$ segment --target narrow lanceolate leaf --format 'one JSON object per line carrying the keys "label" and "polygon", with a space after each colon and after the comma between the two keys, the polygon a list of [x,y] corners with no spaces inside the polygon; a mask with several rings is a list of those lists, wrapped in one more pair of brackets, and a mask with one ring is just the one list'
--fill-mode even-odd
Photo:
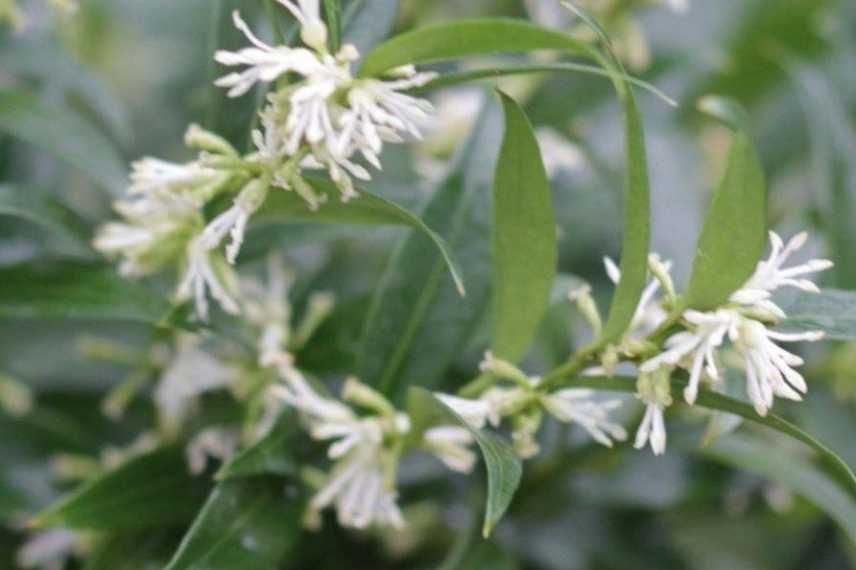
{"label": "narrow lanceolate leaf", "polygon": [[540,50],[569,50],[578,54],[588,54],[591,49],[589,45],[564,33],[546,29],[522,20],[485,18],[474,20],[459,20],[425,26],[394,37],[375,48],[365,59],[359,71],[360,76],[372,76],[403,65],[425,63],[485,54],[507,52],[522,52]]}
{"label": "narrow lanceolate leaf", "polygon": [[86,236],[87,232],[84,222],[72,211],[63,204],[51,196],[19,186],[0,184],[0,216],[6,216],[21,219],[35,225],[51,234],[63,245],[63,250],[70,253],[85,254],[90,251]]}
{"label": "narrow lanceolate leaf", "polygon": [[717,441],[717,443],[704,450],[704,454],[726,464],[758,474],[784,486],[813,503],[838,523],[854,543],[856,543],[856,500],[824,473],[811,464],[788,454],[782,450],[770,446],[769,442],[761,441],[745,435],[731,435]]}
{"label": "narrow lanceolate leaf", "polygon": [[341,29],[340,16],[340,9],[339,0],[324,0],[324,10],[328,32],[330,49],[334,53],[338,52],[340,44]]}
{"label": "narrow lanceolate leaf", "polygon": [[823,331],[828,339],[851,341],[856,340],[856,291],[849,291],[829,289],[825,289],[819,294],[797,291],[791,291],[776,297],[775,301],[787,313],[787,318],[780,323],[780,329],[790,331]]}
{"label": "narrow lanceolate leaf", "polygon": [[107,530],[160,528],[166,525],[189,521],[204,499],[204,487],[189,475],[183,451],[179,446],[170,446],[132,458],[117,468],[96,478],[38,516],[33,522],[38,527],[61,526],[74,528]]}
{"label": "narrow lanceolate leaf", "polygon": [[423,219],[449,243],[460,261],[468,293],[462,300],[445,274],[444,262],[432,242],[419,233],[412,233],[402,240],[392,256],[373,294],[362,337],[358,364],[359,376],[396,399],[404,396],[406,387],[413,382],[423,386],[436,386],[475,328],[488,312],[492,274],[490,261],[491,203],[493,171],[501,135],[501,116],[497,107],[492,106],[480,117],[469,140],[463,145],[446,179],[433,194],[422,212]]}
{"label": "narrow lanceolate leaf", "polygon": [[714,98],[706,103],[707,110],[714,111],[735,130],[724,175],[712,198],[698,243],[692,271],[684,302],[687,307],[704,310],[715,308],[727,300],[732,293],[743,285],[753,273],[764,250],[766,239],[766,188],[760,159],[740,116],[733,104],[718,103]]}
{"label": "narrow lanceolate leaf", "polygon": [[457,264],[443,238],[425,224],[422,219],[405,209],[389,201],[365,191],[360,190],[360,196],[346,204],[341,202],[338,190],[331,182],[313,178],[310,182],[315,190],[326,198],[326,203],[316,211],[311,210],[305,201],[293,192],[272,192],[267,201],[253,220],[257,223],[292,221],[304,221],[343,224],[380,225],[402,225],[414,228],[429,238],[442,256],[460,294],[464,294],[464,282]]}
{"label": "narrow lanceolate leaf", "polygon": [[77,168],[106,189],[115,194],[120,194],[127,182],[125,164],[115,147],[102,132],[88,123],[72,109],[65,107],[56,107],[43,102],[31,93],[24,91],[0,91],[0,131],[24,140]]}
{"label": "narrow lanceolate leaf", "polygon": [[556,274],[557,252],[555,220],[551,194],[539,147],[530,123],[522,110],[514,100],[500,92],[505,118],[505,134],[497,163],[494,186],[493,259],[494,269],[494,323],[492,349],[497,356],[512,361],[519,360],[531,343],[549,301],[552,285]]}
{"label": "narrow lanceolate leaf", "polygon": [[430,392],[421,388],[411,388],[408,395],[408,410],[413,420],[413,431],[420,434],[427,428],[433,425],[454,423],[468,429],[475,439],[481,451],[485,465],[488,483],[488,492],[485,516],[482,532],[486,538],[505,513],[520,482],[522,471],[521,461],[514,453],[509,444],[497,436],[475,429],[451,410]]}
{"label": "narrow lanceolate leaf", "polygon": [[254,444],[241,450],[232,460],[225,464],[217,474],[217,478],[223,480],[259,475],[276,475],[287,476],[296,475],[299,468],[293,457],[292,452],[295,438],[298,432],[299,425],[296,417],[292,414],[285,414],[270,433]]}
{"label": "narrow lanceolate leaf", "polygon": [[120,278],[111,266],[101,263],[62,258],[50,258],[8,266],[0,268],[0,316],[20,318],[72,318],[141,321],[156,324],[171,310],[169,303],[161,296],[139,284]]}
{"label": "narrow lanceolate leaf", "polygon": [[178,550],[165,570],[227,570],[236,569],[273,570],[280,567],[280,563],[287,552],[295,543],[300,531],[300,520],[303,508],[297,492],[290,494],[285,491],[281,481],[257,477],[220,483],[213,491],[183,540]]}
{"label": "narrow lanceolate leaf", "polygon": [[[777,415],[769,413],[765,416],[759,416],[751,405],[712,391],[701,391],[699,395],[696,404],[706,408],[726,412],[740,416],[746,420],[767,426],[802,442],[815,450],[830,474],[850,493],[856,498],[856,475],[848,465],[834,451],[805,431]],[[592,377],[588,378],[578,377],[565,384],[575,386],[606,390],[628,392],[636,392],[636,379],[623,377]],[[684,380],[672,379],[672,391],[678,394],[687,384]]]}

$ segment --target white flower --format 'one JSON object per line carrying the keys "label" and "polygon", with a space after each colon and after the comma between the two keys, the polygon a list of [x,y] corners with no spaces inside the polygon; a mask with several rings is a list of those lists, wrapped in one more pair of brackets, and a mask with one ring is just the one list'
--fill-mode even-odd
{"label": "white flower", "polygon": [[611,448],[614,440],[623,441],[627,436],[625,429],[621,426],[609,420],[609,412],[621,406],[621,400],[614,400],[598,401],[593,398],[594,390],[582,388],[566,388],[547,395],[542,395],[540,400],[545,410],[559,421],[566,423],[576,423],[585,429],[596,442]]}
{"label": "white flower", "polygon": [[194,475],[198,475],[204,472],[209,458],[213,458],[223,462],[228,461],[238,448],[240,441],[240,435],[233,430],[218,428],[209,428],[197,433],[188,444],[185,452],[190,473]]}
{"label": "white flower", "polygon": [[189,335],[181,335],[177,341],[176,352],[171,362],[164,370],[154,391],[154,399],[161,419],[169,431],[179,427],[187,413],[188,409],[198,396],[207,392],[223,389],[233,385],[238,377],[236,371],[201,349],[197,338]]}
{"label": "white flower", "polygon": [[690,378],[688,386],[683,390],[686,403],[693,404],[697,396],[703,370],[713,380],[720,379],[715,354],[717,349],[723,344],[726,334],[733,335],[742,317],[735,310],[721,309],[713,312],[685,311],[684,318],[692,329],[672,335],[666,342],[666,351],[642,364],[639,371],[650,374],[662,366],[676,366],[683,365],[685,360],[689,361]]}
{"label": "white flower", "polygon": [[[389,438],[400,438],[410,430],[409,417],[391,410],[385,415],[359,416],[347,405],[319,395],[295,368],[280,369],[284,384],[276,387],[275,394],[302,413],[309,424],[311,437],[320,440],[334,440],[328,449],[328,456],[336,462],[327,480],[310,501],[308,515],[310,520],[317,519],[319,512],[328,506],[335,504],[340,525],[364,529],[373,524],[401,527],[405,523],[396,504],[395,475],[399,454],[387,444]],[[352,378],[346,382],[344,396],[367,407],[392,408],[381,396]]]}
{"label": "white flower", "polygon": [[498,409],[494,406],[492,402],[485,399],[468,399],[441,393],[433,393],[437,398],[475,429],[482,429],[488,422],[495,427],[499,425],[500,420]]}
{"label": "white flower", "polygon": [[130,176],[131,184],[127,192],[132,195],[148,195],[154,192],[161,191],[179,192],[189,190],[216,182],[223,178],[223,173],[203,166],[198,162],[182,163],[184,164],[174,163],[151,157],[147,157],[133,163]]}
{"label": "white flower", "polygon": [[774,341],[788,342],[820,340],[824,336],[822,332],[789,333],[781,333],[770,330],[761,322],[749,319],[744,319],[737,328],[732,342],[744,358],[748,394],[758,415],[765,416],[773,404],[774,395],[799,402],[808,389],[804,377],[793,368],[802,365],[803,359],[779,347]]}
{"label": "white flower", "polygon": [[259,209],[266,199],[268,190],[266,185],[261,181],[257,179],[248,183],[234,200],[233,206],[216,217],[204,230],[203,238],[210,250],[216,247],[221,243],[227,232],[231,235],[231,242],[226,249],[226,257],[229,264],[234,264],[243,242],[247,224],[251,216]]}
{"label": "white flower", "polygon": [[635,449],[641,449],[649,442],[654,455],[662,455],[666,448],[666,431],[663,413],[666,407],[672,404],[669,379],[671,371],[670,367],[662,367],[651,373],[640,373],[637,383],[637,395],[646,405],[644,417],[638,428],[634,444]]}
{"label": "white flower", "polygon": [[808,292],[816,293],[820,290],[814,283],[802,276],[830,269],[834,265],[830,260],[816,259],[788,268],[781,268],[789,257],[806,243],[808,237],[807,233],[802,232],[793,237],[786,245],[777,233],[770,231],[769,235],[772,247],[769,258],[759,263],[754,273],[744,286],[731,296],[731,301],[755,310],[772,319],[783,319],[785,315],[782,309],[770,300],[771,293],[780,287],[793,287]]}
{"label": "white flower", "polygon": [[[650,280],[643,291],[626,336],[633,337],[643,336],[652,331],[667,318],[668,314],[655,297],[662,287],[666,289],[666,294],[672,294],[670,272],[672,264],[669,260],[664,262],[655,254],[651,254],[648,261],[649,269],[654,276]],[[620,282],[621,272],[616,263],[609,257],[604,257],[604,263],[608,277],[616,286]]]}
{"label": "white flower", "polygon": [[234,289],[233,276],[229,273],[230,269],[216,253],[212,251],[223,237],[203,233],[191,241],[187,249],[187,265],[182,279],[176,291],[176,299],[180,302],[193,299],[197,316],[204,321],[208,316],[209,306],[207,296],[209,289],[213,298],[218,301],[223,310],[231,314],[240,314],[239,304],[230,290]]}
{"label": "white flower", "polygon": [[464,473],[471,473],[476,461],[476,454],[468,447],[474,443],[473,435],[465,428],[458,426],[440,426],[427,429],[423,435],[425,448],[434,454],[447,466],[453,470]]}
{"label": "white flower", "polygon": [[296,5],[293,0],[276,0],[281,4],[285,6],[295,17],[301,25],[301,38],[305,44],[319,52],[326,52],[327,30],[326,26],[321,19],[320,10],[320,0],[298,0]]}
{"label": "white flower", "polygon": [[233,13],[234,25],[243,33],[254,47],[245,48],[235,52],[220,50],[215,53],[215,61],[227,66],[248,66],[244,71],[231,73],[215,81],[215,85],[229,89],[228,97],[238,97],[244,95],[258,82],[273,82],[285,73],[294,72],[307,76],[324,67],[316,54],[304,48],[292,48],[285,46],[270,46],[256,37],[236,9]]}

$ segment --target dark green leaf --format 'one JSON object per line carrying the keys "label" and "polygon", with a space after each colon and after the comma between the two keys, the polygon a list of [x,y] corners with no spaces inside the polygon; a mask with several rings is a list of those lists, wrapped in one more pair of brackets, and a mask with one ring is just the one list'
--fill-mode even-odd
{"label": "dark green leaf", "polygon": [[298,467],[293,458],[293,445],[298,429],[298,420],[294,414],[284,414],[271,432],[255,444],[245,448],[220,469],[217,475],[218,479],[225,480],[256,475],[274,474],[288,476],[297,474]]}
{"label": "dark green leaf", "polygon": [[360,190],[360,197],[344,205],[339,198],[339,192],[332,183],[319,179],[312,179],[311,183],[315,190],[326,197],[326,203],[316,211],[312,211],[304,200],[293,192],[280,191],[271,193],[265,204],[254,219],[258,223],[276,221],[308,221],[312,222],[378,225],[404,225],[417,229],[431,240],[442,256],[460,294],[464,295],[464,284],[459,268],[442,237],[428,227],[422,219],[394,203],[365,191]]}
{"label": "dark green leaf", "polygon": [[487,537],[505,513],[520,482],[522,471],[521,462],[507,443],[499,437],[473,428],[439,400],[429,391],[414,387],[409,390],[407,408],[413,420],[414,432],[421,434],[427,427],[451,422],[462,426],[470,431],[478,444],[485,462],[488,484],[488,494],[482,534]]}
{"label": "dark green leaf", "polygon": [[787,314],[787,318],[779,325],[783,330],[794,331],[810,331],[819,330],[824,332],[827,338],[838,340],[856,340],[856,292],[830,289],[824,289],[820,294],[798,291],[791,291],[776,297],[776,301]]}
{"label": "dark green leaf", "polygon": [[415,233],[404,238],[391,258],[374,293],[363,333],[358,366],[359,376],[397,399],[403,396],[406,385],[416,382],[423,386],[434,386],[488,310],[491,279],[490,254],[491,208],[491,184],[498,145],[501,118],[497,107],[491,107],[478,121],[470,138],[463,146],[447,178],[431,197],[422,214],[424,221],[445,238],[460,259],[467,285],[467,296],[462,300],[444,274],[444,263],[433,244],[423,236]]}
{"label": "dark green leaf", "polygon": [[120,193],[127,183],[125,164],[120,155],[109,140],[97,129],[88,123],[71,109],[50,105],[40,100],[33,94],[23,91],[0,91],[0,132],[5,132],[28,142],[79,169],[93,180],[114,194]]}
{"label": "dark green leaf", "polygon": [[854,543],[856,543],[856,499],[847,493],[824,473],[808,463],[796,458],[780,449],[772,448],[768,442],[760,441],[745,435],[730,435],[719,440],[713,445],[704,450],[704,454],[724,463],[759,474],[781,484],[810,501],[829,515],[840,525]]}
{"label": "dark green leaf", "polygon": [[[140,532],[114,534],[107,537],[101,537],[98,543],[88,556],[84,570],[152,570],[156,568],[163,568],[174,551],[177,540],[172,529],[158,530],[148,530]],[[129,557],[129,551],[134,554]]]}
{"label": "dark green leaf", "polygon": [[189,474],[183,450],[180,446],[172,446],[144,454],[130,459],[117,468],[94,479],[39,515],[33,522],[38,527],[61,526],[77,528],[106,530],[155,528],[170,524],[189,521],[202,502],[202,488]]}
{"label": "dark green leaf", "polygon": [[[703,310],[715,308],[725,302],[733,292],[742,286],[753,273],[764,250],[766,242],[766,187],[761,163],[751,139],[746,131],[741,128],[734,133],[725,173],[713,196],[698,243],[691,276],[684,300],[686,307]],[[728,102],[716,105],[718,116],[726,115],[726,120],[731,124],[741,122],[740,114]],[[716,100],[710,100],[710,110]]]}
{"label": "dark green leaf", "polygon": [[340,24],[340,11],[339,0],[324,0],[324,8],[329,37],[330,50],[334,53],[338,52],[340,44],[340,37],[341,33]]}
{"label": "dark green leaf", "polygon": [[522,110],[513,99],[500,92],[505,118],[505,133],[497,164],[494,187],[493,257],[494,271],[494,323],[492,349],[499,357],[515,362],[521,358],[531,343],[548,303],[556,271],[557,256],[556,227],[551,194],[539,147],[530,123]]}
{"label": "dark green leaf", "polygon": [[171,309],[169,303],[160,296],[139,284],[121,279],[109,265],[72,259],[56,258],[23,263],[0,268],[0,316],[23,318],[67,318],[125,320],[158,323]]}
{"label": "dark green leaf", "polygon": [[300,519],[304,506],[297,496],[290,496],[282,483],[264,478],[254,478],[220,483],[213,491],[188,532],[166,570],[230,570],[234,569],[275,570],[288,550],[295,544],[300,531]]}

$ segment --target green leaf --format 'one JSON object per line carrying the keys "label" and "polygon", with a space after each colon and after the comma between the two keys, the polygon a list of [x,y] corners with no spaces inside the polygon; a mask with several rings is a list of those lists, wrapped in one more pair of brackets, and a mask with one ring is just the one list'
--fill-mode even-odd
{"label": "green leaf", "polygon": [[719,440],[713,445],[704,450],[704,454],[724,463],[749,471],[757,473],[786,487],[810,501],[829,515],[840,525],[854,543],[856,543],[856,499],[842,490],[838,484],[812,465],[786,453],[781,449],[771,448],[769,442],[743,435],[730,435]]}
{"label": "green leaf", "polygon": [[408,64],[419,64],[486,54],[543,50],[566,50],[579,54],[590,54],[593,48],[587,44],[561,32],[546,29],[522,20],[485,18],[469,20],[464,19],[429,25],[398,35],[376,47],[365,59],[359,71],[361,77],[376,76],[391,69]]}
{"label": "green leaf", "polygon": [[529,120],[516,102],[505,94],[500,93],[505,119],[505,132],[497,164],[494,185],[493,259],[494,269],[494,322],[492,349],[499,357],[515,362],[521,358],[531,343],[548,304],[556,270],[557,259],[556,226],[550,189],[537,140]]}
{"label": "green leaf", "polygon": [[407,408],[413,420],[413,432],[420,434],[427,428],[433,425],[454,423],[466,428],[474,437],[480,449],[485,462],[488,484],[488,492],[484,524],[482,530],[483,537],[487,537],[505,513],[520,482],[522,471],[521,461],[506,442],[497,436],[475,429],[434,396],[431,392],[421,388],[414,387],[409,390]]}
{"label": "green leaf", "polygon": [[199,484],[189,475],[183,449],[178,446],[171,446],[133,457],[114,470],[108,472],[87,483],[36,517],[33,524],[39,527],[62,526],[77,528],[106,530],[151,528],[189,521],[200,505],[203,497]]}
{"label": "green leaf", "polygon": [[137,283],[124,280],[117,275],[112,267],[106,264],[67,258],[51,258],[17,264],[0,268],[0,316],[20,318],[67,318],[141,321],[156,324],[171,310],[170,304],[159,295]]}
{"label": "green leaf", "polygon": [[34,192],[18,186],[0,184],[0,216],[7,216],[21,219],[33,224],[49,232],[62,243],[64,251],[71,253],[86,254],[91,252],[86,239],[87,231],[83,222],[77,215],[63,204],[49,195]]}
{"label": "green leaf", "polygon": [[340,45],[340,37],[341,33],[339,16],[340,8],[338,0],[324,0],[323,4],[326,18],[326,22],[328,30],[330,50],[334,53],[338,52]]}
{"label": "green leaf", "polygon": [[[145,531],[125,533],[115,533],[106,537],[99,537],[98,543],[88,555],[83,570],[152,570],[156,568],[163,568],[174,551],[176,540],[172,529],[165,529],[157,530],[149,529]],[[129,552],[133,552],[133,556],[128,556]]]}
{"label": "green leaf", "polygon": [[286,476],[297,475],[299,467],[294,460],[292,450],[294,440],[298,432],[297,417],[293,414],[284,414],[272,431],[256,443],[243,449],[221,468],[216,477],[221,480],[227,480],[242,477],[271,474]]}
{"label": "green leaf", "polygon": [[[444,274],[444,263],[431,242],[415,232],[405,237],[396,248],[373,294],[362,337],[357,368],[359,377],[396,399],[403,398],[407,385],[417,382],[423,386],[435,386],[489,309],[492,274],[490,262],[491,204],[493,170],[501,131],[499,109],[492,105],[478,120],[468,141],[464,143],[446,179],[433,194],[422,212],[423,220],[447,240],[460,259],[468,295],[462,300]],[[441,327],[431,325],[442,322]]]}
{"label": "green leaf", "polygon": [[[699,393],[696,404],[703,407],[738,415],[749,421],[767,426],[802,442],[815,450],[833,475],[856,498],[856,476],[847,464],[833,451],[824,444],[798,427],[777,415],[769,413],[765,416],[759,416],[750,405],[709,390],[704,390]],[[625,377],[575,377],[569,382],[564,382],[563,386],[576,386],[602,390],[618,391],[634,393],[636,389],[636,379]],[[688,383],[684,380],[672,379],[673,392],[679,393]]]}
{"label": "green leaf", "polygon": [[273,570],[280,567],[280,563],[289,549],[295,545],[300,531],[300,520],[303,509],[302,501],[285,493],[281,482],[265,478],[253,478],[220,483],[213,491],[183,540],[177,552],[165,570],[230,570],[234,569]]}
{"label": "green leaf", "polygon": [[338,190],[331,182],[320,179],[311,179],[310,183],[316,191],[326,197],[326,203],[316,211],[311,210],[305,201],[293,192],[280,191],[271,193],[266,202],[253,220],[258,223],[277,221],[304,221],[342,224],[379,225],[403,225],[417,229],[431,240],[442,256],[460,294],[465,294],[464,282],[457,264],[443,238],[426,225],[422,219],[394,203],[363,190],[359,190],[360,196],[346,204],[341,202]]}
{"label": "green leaf", "polygon": [[851,341],[856,339],[856,292],[831,289],[823,289],[819,294],[800,291],[791,291],[777,296],[775,300],[787,315],[786,319],[779,324],[781,329],[791,331],[823,331],[828,339]]}
{"label": "green leaf", "polygon": [[77,168],[101,186],[115,194],[121,193],[127,183],[125,164],[120,155],[103,133],[88,123],[71,108],[54,106],[44,102],[31,93],[22,90],[12,91],[0,91],[0,132],[4,132],[28,142]]}
{"label": "green leaf", "polygon": [[[683,301],[686,307],[703,310],[712,309],[722,304],[751,277],[766,246],[766,189],[761,162],[752,141],[743,127],[734,132],[725,173],[712,198],[699,240],[689,283]],[[732,104],[711,99],[705,104],[708,110],[716,108],[718,116],[723,116],[734,129],[742,120]]]}

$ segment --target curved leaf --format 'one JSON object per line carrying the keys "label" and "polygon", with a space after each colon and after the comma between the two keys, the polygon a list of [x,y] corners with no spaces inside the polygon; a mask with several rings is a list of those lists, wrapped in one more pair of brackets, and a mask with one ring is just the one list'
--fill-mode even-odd
{"label": "curved leaf", "polygon": [[764,250],[766,242],[766,189],[762,166],[754,145],[745,129],[745,120],[739,107],[734,103],[717,99],[706,99],[704,107],[735,129],[725,173],[713,196],[698,243],[692,271],[683,302],[689,308],[704,310],[715,308],[723,303],[751,277]]}
{"label": "curved leaf", "polygon": [[39,527],[58,526],[107,530],[152,528],[190,520],[204,498],[199,486],[189,474],[183,450],[177,445],[156,450],[130,459],[117,468],[94,479],[36,517],[32,524]]}
{"label": "curved leaf", "polygon": [[856,291],[849,291],[830,289],[823,289],[819,294],[800,291],[791,291],[775,299],[778,305],[787,313],[787,318],[779,324],[782,329],[790,331],[823,331],[828,339],[851,341],[856,340]]}
{"label": "curved leaf", "polygon": [[377,225],[404,225],[417,229],[431,240],[441,254],[460,294],[465,295],[464,282],[457,264],[443,238],[426,225],[422,219],[405,209],[374,194],[361,190],[359,197],[345,204],[339,199],[339,192],[331,182],[313,178],[310,182],[315,190],[326,197],[326,203],[316,211],[311,210],[305,201],[293,192],[282,191],[272,192],[254,220],[261,223],[275,221],[299,221]]}
{"label": "curved leaf", "polygon": [[505,94],[500,93],[505,117],[505,132],[497,164],[494,185],[493,259],[494,271],[494,322],[492,349],[498,356],[513,362],[518,361],[529,347],[548,304],[555,275],[558,255],[556,239],[556,226],[550,189],[537,140],[529,120],[516,102]]}
{"label": "curved leaf", "polygon": [[293,443],[298,433],[298,422],[294,414],[284,414],[272,431],[256,443],[241,450],[217,472],[216,478],[222,480],[259,475],[273,474],[286,476],[297,475],[299,468],[292,455],[291,451]]}
{"label": "curved leaf", "polygon": [[488,492],[485,516],[482,533],[486,538],[505,513],[520,482],[522,471],[521,461],[506,442],[497,436],[475,429],[427,390],[413,387],[408,394],[408,411],[413,419],[414,433],[421,434],[427,428],[434,425],[452,422],[466,428],[473,436],[480,449],[484,459],[488,483]]}
{"label": "curved leaf", "polygon": [[122,279],[111,266],[101,263],[65,258],[54,258],[22,263],[0,268],[0,316],[20,318],[73,318],[141,321],[157,325],[172,309],[171,305],[161,296],[139,284]]}
{"label": "curved leaf", "polygon": [[180,545],[178,550],[165,570],[226,570],[242,568],[257,570],[273,570],[277,568],[288,550],[295,544],[300,531],[300,519],[303,508],[302,502],[293,497],[288,497],[282,490],[282,483],[264,478],[254,478],[220,483],[213,491]]}
{"label": "curved leaf", "polygon": [[116,194],[120,193],[127,184],[127,179],[124,161],[111,142],[97,129],[85,121],[71,109],[52,106],[40,100],[34,94],[23,91],[0,91],[0,131],[22,139],[42,149],[77,168],[110,192]]}

